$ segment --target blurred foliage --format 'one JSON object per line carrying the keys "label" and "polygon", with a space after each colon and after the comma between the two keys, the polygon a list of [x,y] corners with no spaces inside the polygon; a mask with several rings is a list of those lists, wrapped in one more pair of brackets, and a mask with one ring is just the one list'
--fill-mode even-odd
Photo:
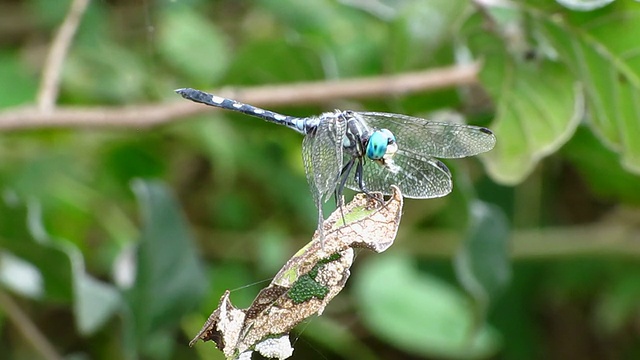
{"label": "blurred foliage", "polygon": [[[454,174],[455,191],[443,200],[407,201],[396,247],[381,255],[359,254],[346,290],[328,306],[324,315],[300,327],[293,358],[386,359],[390,358],[619,359],[639,358],[640,251],[627,238],[638,237],[640,185],[640,3],[629,1],[522,1],[505,8],[485,7],[462,0],[344,1],[259,0],[251,2],[190,0],[92,1],[65,62],[59,106],[124,105],[179,100],[172,90],[180,87],[211,88],[235,85],[259,85],[387,74],[481,61],[480,85],[357,102],[351,99],[314,106],[273,109],[290,115],[309,115],[336,108],[394,112],[426,117],[444,108],[463,114],[469,123],[492,127],[499,141],[495,150],[480,158],[447,162]],[[238,114],[217,112],[150,130],[30,130],[1,134],[0,146],[0,291],[15,301],[58,352],[67,358],[222,359],[210,343],[186,347],[227,288],[238,306],[247,306],[262,286],[311,235],[316,226],[315,212],[302,167],[299,134]],[[4,111],[35,101],[41,69],[52,37],[65,17],[70,1],[3,1],[0,5],[0,104]],[[8,305],[0,302],[0,354],[9,359],[31,359],[39,356],[8,312]],[[523,244],[522,233],[538,228],[538,237]]]}

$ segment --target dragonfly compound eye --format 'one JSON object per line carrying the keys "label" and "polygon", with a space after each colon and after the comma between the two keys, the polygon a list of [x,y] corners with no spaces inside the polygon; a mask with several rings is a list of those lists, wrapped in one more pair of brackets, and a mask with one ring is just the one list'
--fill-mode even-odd
{"label": "dragonfly compound eye", "polygon": [[389,130],[383,129],[374,132],[369,138],[367,146],[366,153],[367,157],[373,160],[379,160],[383,158],[387,152],[387,148],[389,144],[395,144],[395,139],[392,133]]}

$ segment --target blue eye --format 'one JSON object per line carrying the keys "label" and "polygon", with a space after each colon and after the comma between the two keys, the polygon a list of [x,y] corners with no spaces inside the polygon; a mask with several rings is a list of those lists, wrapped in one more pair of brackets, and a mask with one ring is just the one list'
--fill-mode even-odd
{"label": "blue eye", "polygon": [[383,129],[374,132],[370,137],[368,141],[366,152],[367,157],[373,160],[378,160],[383,158],[387,151],[388,144],[395,143],[395,138],[391,132],[387,129]]}

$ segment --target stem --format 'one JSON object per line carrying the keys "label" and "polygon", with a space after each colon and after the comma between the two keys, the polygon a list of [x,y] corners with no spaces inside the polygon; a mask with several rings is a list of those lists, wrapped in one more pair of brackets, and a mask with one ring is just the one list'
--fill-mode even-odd
{"label": "stem", "polygon": [[43,359],[50,360],[62,360],[63,358],[56,351],[53,345],[48,340],[45,335],[41,333],[37,327],[27,315],[14,301],[10,296],[0,289],[0,308],[3,309],[6,315],[22,335],[33,348],[36,352],[40,354]]}
{"label": "stem", "polygon": [[[417,92],[421,92],[477,83],[478,63],[394,75],[326,81],[309,82],[283,85],[273,85],[238,88],[227,87],[213,92],[217,95],[230,98],[257,106],[270,106],[316,104],[347,98],[359,99],[394,96]],[[161,104],[115,107],[94,107],[90,108],[72,107],[58,107],[44,113],[38,108],[31,106],[0,112],[0,131],[6,131],[41,128],[71,128],[75,127],[108,128],[134,128],[149,127],[216,110],[215,108],[201,106],[179,99],[176,94],[176,100]],[[173,94],[173,89],[166,92]]]}
{"label": "stem", "polygon": [[68,51],[81,19],[88,5],[89,0],[74,0],[70,7],[66,17],[54,39],[45,62],[37,101],[39,109],[44,112],[50,111],[54,108],[59,92],[59,86],[62,70]]}

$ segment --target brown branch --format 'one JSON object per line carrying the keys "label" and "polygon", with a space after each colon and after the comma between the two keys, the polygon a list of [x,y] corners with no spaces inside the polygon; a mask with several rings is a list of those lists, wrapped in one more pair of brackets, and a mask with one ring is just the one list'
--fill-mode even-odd
{"label": "brown branch", "polygon": [[[275,85],[239,88],[224,88],[214,93],[218,95],[231,98],[258,106],[269,106],[315,104],[346,98],[355,98],[359,99],[401,95],[410,93],[448,88],[456,86],[473,84],[477,82],[478,64],[455,66],[418,72],[376,77],[301,83],[285,85]],[[44,112],[35,107],[27,107],[0,112],[0,130],[6,131],[39,128],[86,127],[102,127],[137,128],[148,127],[207,112],[215,109],[186,101],[176,96],[176,100],[161,104],[156,104],[122,107],[99,107],[85,108],[77,107],[55,108],[48,112]]]}
{"label": "brown branch", "polygon": [[6,315],[22,335],[33,347],[41,356],[41,358],[49,360],[62,360],[62,358],[56,351],[54,347],[40,331],[28,316],[19,307],[8,294],[1,290],[0,291],[0,306]]}
{"label": "brown branch", "polygon": [[[640,235],[639,229],[617,225],[593,224],[583,226],[561,227],[521,230],[516,230],[512,232],[509,244],[510,250],[510,256],[514,261],[536,259],[557,259],[570,258],[578,256],[620,256],[632,258],[640,258],[640,245],[637,241]],[[412,232],[408,234],[399,233],[397,242],[401,248],[417,256],[450,258],[458,251],[464,235],[459,232],[441,230],[443,231],[428,231]]]}
{"label": "brown branch", "polygon": [[[635,259],[640,258],[640,212],[632,208],[613,211],[605,219],[590,224],[539,228],[535,229],[514,229],[511,233],[508,246],[511,259],[515,261],[534,259],[560,259],[581,256],[617,256]],[[459,230],[414,230],[405,228],[399,230],[395,246],[396,250],[408,252],[417,257],[432,258],[450,258],[456,254],[460,247],[464,237],[464,232]],[[207,253],[225,257],[246,260],[254,259],[256,255],[250,251],[232,251],[228,249],[244,249],[253,242],[257,235],[252,233],[222,232],[211,233],[209,229],[198,229],[203,238],[215,238],[217,242],[203,241],[198,245]],[[295,243],[303,243],[305,239],[297,239]],[[224,246],[233,243],[233,247]]]}
{"label": "brown branch", "polygon": [[89,0],[74,0],[70,7],[65,19],[58,31],[53,41],[44,66],[37,102],[41,111],[47,112],[53,109],[57,99],[63,64],[81,19],[88,5]]}

